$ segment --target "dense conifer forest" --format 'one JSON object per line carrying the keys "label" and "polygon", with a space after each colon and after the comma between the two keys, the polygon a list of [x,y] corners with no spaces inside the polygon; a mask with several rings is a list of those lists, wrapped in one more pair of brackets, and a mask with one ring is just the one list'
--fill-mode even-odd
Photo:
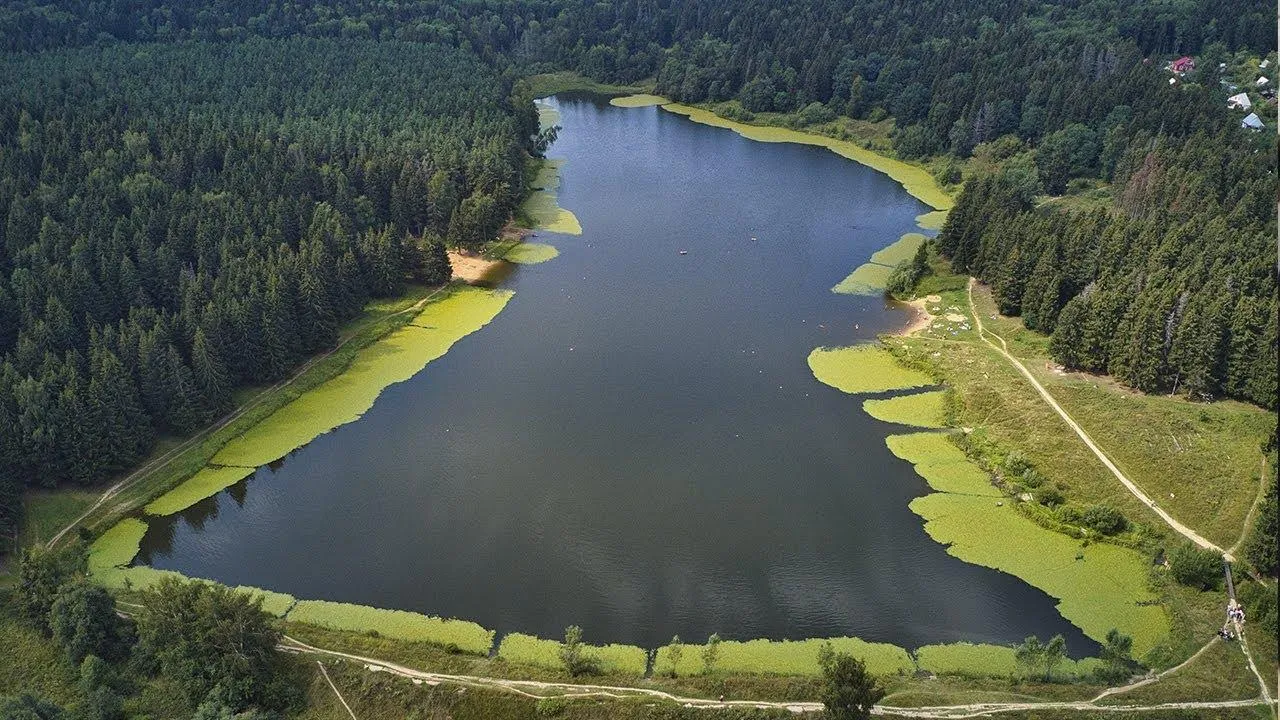
{"label": "dense conifer forest", "polygon": [[[3,74],[0,84],[0,531],[12,531],[20,487],[99,482],[130,467],[150,450],[158,434],[189,434],[226,410],[235,387],[280,379],[303,358],[334,343],[337,326],[370,297],[392,295],[404,280],[440,281],[441,243],[476,244],[492,237],[524,194],[523,160],[539,146],[531,100],[516,77],[567,68],[604,82],[656,81],[656,92],[685,102],[722,102],[744,120],[759,112],[793,113],[801,123],[894,117],[893,149],[902,159],[978,155],[992,174],[969,177],[937,245],[958,267],[994,284],[1002,309],[1053,335],[1054,357],[1069,367],[1111,373],[1134,387],[1274,405],[1276,397],[1275,134],[1245,132],[1225,108],[1216,68],[1239,50],[1260,55],[1274,51],[1274,8],[1260,1],[1155,3],[1119,0],[1086,3],[707,0],[701,2],[546,0],[309,4],[272,1],[187,3],[17,0],[0,6]],[[1115,202],[1090,212],[1038,209],[1035,199],[1086,181],[1112,183]],[[1170,85],[1165,59],[1195,53],[1199,68]]]}

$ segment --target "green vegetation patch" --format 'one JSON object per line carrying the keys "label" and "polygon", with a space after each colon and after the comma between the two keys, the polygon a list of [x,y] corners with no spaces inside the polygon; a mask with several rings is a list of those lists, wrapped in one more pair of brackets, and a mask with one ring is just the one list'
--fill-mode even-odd
{"label": "green vegetation patch", "polygon": [[870,258],[870,262],[894,268],[903,261],[910,260],[920,246],[926,240],[925,236],[919,233],[906,233],[893,243],[873,254]]}
{"label": "green vegetation patch", "polygon": [[894,455],[913,464],[916,471],[935,491],[1000,498],[1004,495],[991,484],[990,477],[970,461],[960,449],[949,440],[947,434],[926,432],[890,436],[886,437],[886,444]]}
{"label": "green vegetation patch", "polygon": [[922,229],[933,230],[940,230],[945,222],[948,212],[945,210],[935,210],[920,215],[915,218],[917,226]]}
{"label": "green vegetation patch", "polygon": [[670,102],[669,100],[660,96],[644,93],[640,93],[619,97],[615,97],[610,100],[610,104],[618,107],[631,108],[666,104]]}
{"label": "green vegetation patch", "polygon": [[[564,669],[564,664],[560,655],[563,643],[520,633],[511,633],[504,637],[498,649],[498,656],[510,662],[532,665],[550,669]],[[602,671],[611,674],[644,675],[647,664],[647,655],[644,649],[629,645],[611,644],[603,646],[585,646],[584,653],[598,660]]]}
{"label": "green vegetation patch", "polygon": [[331,629],[354,632],[375,632],[385,637],[427,642],[447,647],[455,647],[464,652],[479,655],[487,655],[493,643],[494,631],[485,629],[474,622],[430,616],[399,610],[391,610],[351,604],[325,601],[304,600],[297,603],[287,617],[288,621],[309,624]]}
{"label": "green vegetation patch", "polygon": [[1169,619],[1146,584],[1151,562],[1138,552],[1102,542],[1084,546],[1079,541],[1043,528],[1007,505],[998,507],[990,498],[951,493],[936,493],[911,501],[911,510],[926,520],[925,531],[935,540],[947,546],[947,552],[963,560],[1012,574],[1058,599],[1059,613],[1100,643],[1112,627],[1133,637],[1133,654],[1139,658],[1158,644],[1169,631]]}
{"label": "green vegetation patch", "polygon": [[532,221],[535,228],[546,231],[572,235],[580,235],[582,231],[579,221],[572,212],[559,206],[557,191],[559,184],[559,169],[563,164],[563,159],[544,159],[541,164],[532,184],[535,189],[529,195],[521,206],[520,212]]}
{"label": "green vegetation patch", "polygon": [[548,261],[560,255],[558,249],[550,244],[522,242],[512,247],[503,257],[504,260],[520,264],[536,264]]}
{"label": "green vegetation patch", "polygon": [[924,646],[916,650],[915,655],[920,668],[939,675],[957,675],[969,677],[1010,677],[1016,674],[1017,668],[1014,649],[1010,647],[987,644],[962,643]]}
{"label": "green vegetation patch", "polygon": [[808,363],[815,376],[819,381],[850,394],[870,393],[926,386],[934,383],[930,377],[921,372],[903,367],[895,359],[892,354],[875,343],[837,348],[817,348],[808,355]]}
{"label": "green vegetation patch", "polygon": [[[919,667],[935,674],[975,678],[990,677],[1013,677],[1019,675],[1015,649],[1009,646],[960,642],[951,644],[924,646],[916,650],[915,655]],[[1067,678],[1086,679],[1094,676],[1095,671],[1105,664],[1097,658],[1074,660],[1064,658],[1053,671],[1053,677],[1058,679]]]}
{"label": "green vegetation patch", "polygon": [[[803,675],[817,676],[822,672],[817,658],[823,645],[829,642],[834,650],[852,655],[863,660],[872,673],[883,676],[912,673],[916,667],[906,649],[890,644],[866,642],[856,638],[840,638],[773,641],[762,639],[746,641],[720,641],[713,672],[760,674]],[[678,675],[687,676],[705,673],[702,645],[683,645],[676,670]],[[655,674],[671,673],[671,645],[659,649],[655,664]]]}
{"label": "green vegetation patch", "polygon": [[484,326],[506,305],[513,293],[470,287],[457,287],[440,299],[428,304],[411,323],[357,353],[347,370],[299,397],[228,443],[213,459],[213,464],[258,467],[274,461],[336,427],[357,420],[371,407],[380,393],[388,386],[409,379],[429,363],[441,356],[460,339]]}
{"label": "green vegetation patch", "polygon": [[276,617],[284,617],[297,601],[295,597],[291,595],[250,586],[236,586],[234,590],[262,600],[262,610]]}
{"label": "green vegetation patch", "polygon": [[944,409],[945,391],[931,391],[907,395],[903,395],[885,399],[869,399],[863,402],[863,409],[871,416],[881,421],[927,428],[940,428],[944,426]]}
{"label": "green vegetation patch", "polygon": [[839,294],[854,295],[881,295],[887,286],[888,279],[894,268],[884,265],[869,262],[859,266],[839,283],[831,288],[831,292]]}
{"label": "green vegetation patch", "polygon": [[540,129],[545,129],[556,125],[559,121],[561,116],[557,109],[553,106],[547,103],[534,101],[537,109]]}
{"label": "green vegetation patch", "polygon": [[126,567],[138,554],[141,542],[147,530],[147,523],[137,518],[126,518],[109,529],[95,540],[90,547],[88,558],[88,569],[91,575],[95,575],[104,570]]}
{"label": "green vegetation patch", "polygon": [[662,105],[664,110],[683,115],[698,123],[730,129],[747,138],[763,142],[787,142],[825,147],[842,156],[882,172],[901,184],[908,193],[930,206],[940,210],[952,208],[955,200],[940,187],[927,169],[876,153],[854,142],[778,127],[755,126],[723,118],[708,110],[677,103]]}
{"label": "green vegetation patch", "polygon": [[185,510],[203,499],[208,498],[250,476],[255,472],[254,468],[235,466],[210,466],[202,469],[188,480],[145,506],[145,512],[150,515],[170,515]]}

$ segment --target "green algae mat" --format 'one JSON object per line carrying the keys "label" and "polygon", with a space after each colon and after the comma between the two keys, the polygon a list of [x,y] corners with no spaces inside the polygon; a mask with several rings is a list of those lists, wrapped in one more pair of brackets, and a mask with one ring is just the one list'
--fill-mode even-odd
{"label": "green algae mat", "polygon": [[558,249],[551,245],[539,243],[521,242],[510,249],[503,257],[505,261],[521,264],[537,264],[551,260],[559,255]]}
{"label": "green algae mat", "polygon": [[1099,542],[1085,547],[1079,541],[1041,527],[1008,505],[997,506],[991,498],[953,493],[934,493],[911,502],[910,509],[925,520],[925,530],[933,539],[947,546],[947,552],[965,561],[1013,574],[1057,599],[1060,613],[1092,638],[1101,642],[1112,627],[1133,637],[1133,657],[1140,658],[1151,649],[1169,632],[1169,619],[1146,584],[1151,561],[1135,551]]}
{"label": "green algae mat", "polygon": [[145,506],[144,510],[147,514],[160,516],[174,514],[190,507],[203,499],[208,498],[250,476],[255,472],[255,468],[235,466],[207,466],[183,483]]}
{"label": "green algae mat", "polygon": [[[912,673],[916,669],[909,654],[905,649],[891,644],[867,642],[857,638],[842,638],[771,641],[764,639],[745,641],[722,641],[719,645],[718,658],[712,672],[817,676],[822,672],[818,662],[819,650],[828,642],[836,652],[843,652],[863,660],[871,673],[882,676]],[[704,645],[684,644],[675,670],[679,676],[700,675],[705,671],[702,654]],[[671,645],[659,649],[655,662],[654,675],[669,673],[672,667]]]}
{"label": "green algae mat", "polygon": [[909,260],[926,239],[924,235],[917,233],[906,233],[895,242],[873,254],[868,262],[859,266],[839,283],[831,288],[832,292],[839,294],[864,295],[879,295],[885,291],[890,276],[897,265],[904,260]]}
{"label": "green algae mat", "polygon": [[521,212],[532,220],[535,228],[546,231],[579,236],[583,230],[576,216],[570,211],[558,205],[559,169],[565,161],[561,159],[544,159],[533,182],[533,189],[521,206]]}
{"label": "green algae mat", "polygon": [[411,323],[358,353],[348,370],[301,396],[223,447],[214,457],[211,464],[256,468],[274,461],[336,427],[359,419],[387,386],[407,380],[432,361],[443,355],[454,343],[487,324],[509,302],[512,292],[463,287],[454,290],[445,298],[429,303]]}
{"label": "green algae mat", "polygon": [[615,97],[610,100],[610,104],[617,107],[632,108],[666,104],[670,101],[660,96],[642,93],[627,96]]}
{"label": "green algae mat", "polygon": [[810,353],[807,360],[812,372],[819,381],[850,394],[872,393],[926,386],[936,384],[928,375],[918,371],[902,367],[891,353],[875,344],[865,344],[856,346],[835,348],[817,348]]}
{"label": "green algae mat", "polygon": [[935,491],[997,498],[1004,498],[1003,493],[992,485],[990,476],[967,458],[963,452],[942,433],[912,433],[914,434],[888,436],[885,443],[894,455],[913,464],[915,470]]}
{"label": "green algae mat", "polygon": [[[521,633],[510,633],[503,638],[498,650],[497,656],[512,662],[558,670],[564,667],[560,653],[564,643],[558,641],[543,639]],[[594,658],[599,662],[602,670],[611,674],[623,674],[643,677],[647,666],[647,652],[638,646],[611,644],[603,646],[585,645],[584,654]]]}
{"label": "green algae mat", "polygon": [[712,111],[676,103],[661,105],[664,110],[683,115],[698,123],[732,130],[747,138],[763,142],[787,142],[825,147],[835,153],[884,173],[901,184],[908,193],[935,209],[942,210],[950,209],[954,204],[954,199],[938,186],[931,174],[925,169],[899,160],[883,156],[852,142],[785,128],[750,125],[719,117]]}
{"label": "green algae mat", "polygon": [[886,399],[869,399],[863,402],[863,410],[880,421],[925,428],[944,428],[944,413],[945,391],[931,391],[907,395],[901,395]]}
{"label": "green algae mat", "polygon": [[341,631],[362,632],[376,631],[380,635],[397,639],[428,642],[447,647],[454,647],[463,652],[479,655],[487,655],[493,643],[494,633],[471,621],[447,619],[399,610],[391,610],[351,604],[324,601],[304,600],[297,603],[287,617],[290,622],[298,622]]}

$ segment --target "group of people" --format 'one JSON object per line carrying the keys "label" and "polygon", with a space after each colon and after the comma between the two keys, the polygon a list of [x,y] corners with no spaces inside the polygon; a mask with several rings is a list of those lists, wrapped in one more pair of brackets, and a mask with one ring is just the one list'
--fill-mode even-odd
{"label": "group of people", "polygon": [[1244,610],[1242,606],[1241,607],[1233,597],[1229,602],[1227,608],[1228,621],[1224,625],[1218,632],[1219,637],[1228,641],[1235,639],[1235,635],[1233,631],[1233,622],[1237,624],[1243,624],[1245,621]]}
{"label": "group of people", "polygon": [[1243,624],[1245,621],[1244,610],[1233,597],[1229,602],[1227,608],[1228,619],[1239,624]]}

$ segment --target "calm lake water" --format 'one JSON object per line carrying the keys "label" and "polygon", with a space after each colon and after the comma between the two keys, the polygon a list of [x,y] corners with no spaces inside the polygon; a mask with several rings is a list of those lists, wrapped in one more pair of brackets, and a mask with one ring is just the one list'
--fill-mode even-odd
{"label": "calm lake water", "polygon": [[887,177],[819,148],[754,142],[652,107],[621,109],[590,97],[561,97],[562,132],[550,155],[565,158],[559,202],[576,213],[585,231],[579,237],[539,234],[562,251],[553,262],[519,268],[503,283],[517,294],[494,321],[407,382],[389,387],[362,421],[336,429],[248,480],[180,515],[152,520],[139,562],[229,583],[261,586],[305,598],[343,601],[475,620],[489,628],[558,637],[569,623],[584,626],[589,641],[658,646],[677,633],[686,638],[799,638],[849,635],[906,646],[963,640],[1004,643],[1061,632],[1075,656],[1097,647],[1056,613],[1052,599],[1014,577],[954,559],[928,537],[907,503],[929,489],[910,467],[887,452],[883,438],[903,429],[873,420],[860,409],[861,401],[815,381],[805,361],[813,347],[861,342],[906,324],[909,312],[882,299],[834,295],[828,289],[874,252],[914,228],[913,217],[928,210]]}

